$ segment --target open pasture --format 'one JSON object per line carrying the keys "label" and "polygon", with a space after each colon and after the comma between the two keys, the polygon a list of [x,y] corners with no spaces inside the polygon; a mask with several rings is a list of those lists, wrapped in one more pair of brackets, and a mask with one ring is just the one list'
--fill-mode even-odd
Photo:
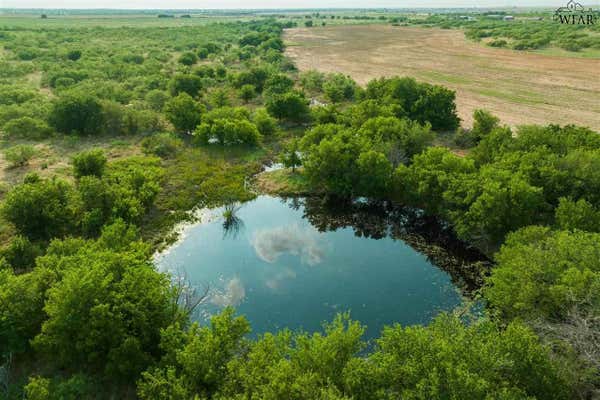
{"label": "open pasture", "polygon": [[382,76],[409,76],[432,83],[446,86],[456,90],[458,112],[465,126],[471,126],[473,109],[484,108],[496,115],[505,123],[514,126],[522,124],[546,124],[551,123],[584,125],[596,130],[600,128],[600,60],[546,55],[492,48],[467,40],[462,31],[432,28],[367,25],[290,29],[286,31],[287,53],[294,61],[301,71],[314,69],[325,72],[342,72],[352,76],[359,84],[365,84],[371,79]]}

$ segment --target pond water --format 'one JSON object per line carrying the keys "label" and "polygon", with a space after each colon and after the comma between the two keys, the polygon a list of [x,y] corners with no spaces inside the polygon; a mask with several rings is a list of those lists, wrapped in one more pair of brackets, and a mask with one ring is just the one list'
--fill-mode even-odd
{"label": "pond water", "polygon": [[[223,208],[208,210],[208,220],[188,228],[180,241],[156,258],[160,269],[183,274],[194,285],[211,289],[195,318],[204,324],[212,314],[227,306],[233,306],[250,321],[254,334],[283,328],[302,329],[311,332],[320,329],[323,321],[330,321],[337,312],[350,311],[351,317],[367,325],[367,338],[378,336],[383,326],[398,322],[402,324],[424,324],[442,310],[451,310],[461,303],[462,297],[450,274],[435,265],[432,257],[415,250],[415,243],[422,243],[413,232],[429,225],[417,213],[385,209],[378,205],[358,201],[348,206],[324,207],[318,199],[297,199],[288,200],[261,195],[255,200],[242,204],[235,212],[236,219],[230,224],[225,223]],[[439,227],[434,229],[439,237]]]}

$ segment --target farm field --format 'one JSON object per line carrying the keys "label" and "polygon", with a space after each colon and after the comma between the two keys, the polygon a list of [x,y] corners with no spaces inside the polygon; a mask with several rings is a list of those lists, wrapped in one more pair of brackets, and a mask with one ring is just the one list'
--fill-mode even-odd
{"label": "farm field", "polygon": [[511,50],[490,48],[466,39],[462,31],[432,28],[367,25],[288,29],[284,35],[287,45],[287,53],[294,61],[300,70],[314,69],[325,72],[342,72],[349,75],[362,85],[374,78],[382,76],[404,75],[435,84],[440,84],[456,90],[458,112],[464,126],[471,126],[473,110],[480,108],[487,109],[499,117],[505,123],[512,126],[523,124],[546,124],[550,123],[583,125],[595,129],[600,129],[600,80],[597,75],[600,70],[600,60],[544,55]]}

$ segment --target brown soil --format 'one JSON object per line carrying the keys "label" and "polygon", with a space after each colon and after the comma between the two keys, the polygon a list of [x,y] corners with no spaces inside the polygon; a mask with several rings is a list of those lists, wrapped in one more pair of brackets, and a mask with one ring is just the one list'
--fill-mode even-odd
{"label": "brown soil", "polygon": [[415,27],[398,27],[378,25],[356,26],[341,26],[290,29],[286,31],[287,53],[296,63],[300,70],[314,69],[325,72],[342,72],[352,76],[359,84],[365,84],[371,79],[383,76],[411,76],[423,81],[443,85],[456,90],[458,112],[465,126],[471,126],[473,109],[484,108],[499,116],[504,123],[513,126],[524,124],[579,124],[600,131],[600,60],[543,55],[504,49],[492,48],[466,40],[462,31]]}

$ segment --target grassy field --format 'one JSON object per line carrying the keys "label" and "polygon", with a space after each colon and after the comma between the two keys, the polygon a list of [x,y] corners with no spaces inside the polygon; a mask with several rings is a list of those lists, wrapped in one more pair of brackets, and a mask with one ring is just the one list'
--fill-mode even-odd
{"label": "grassy field", "polygon": [[432,28],[369,25],[290,29],[286,31],[287,53],[295,62],[300,70],[314,69],[326,72],[343,72],[350,75],[361,84],[381,76],[411,76],[427,82],[444,85],[456,90],[458,110],[464,125],[470,126],[473,109],[484,108],[499,116],[504,123],[514,126],[521,124],[577,124],[600,130],[600,80],[597,75],[600,70],[600,59],[561,56],[492,48],[467,40],[462,31]]}

